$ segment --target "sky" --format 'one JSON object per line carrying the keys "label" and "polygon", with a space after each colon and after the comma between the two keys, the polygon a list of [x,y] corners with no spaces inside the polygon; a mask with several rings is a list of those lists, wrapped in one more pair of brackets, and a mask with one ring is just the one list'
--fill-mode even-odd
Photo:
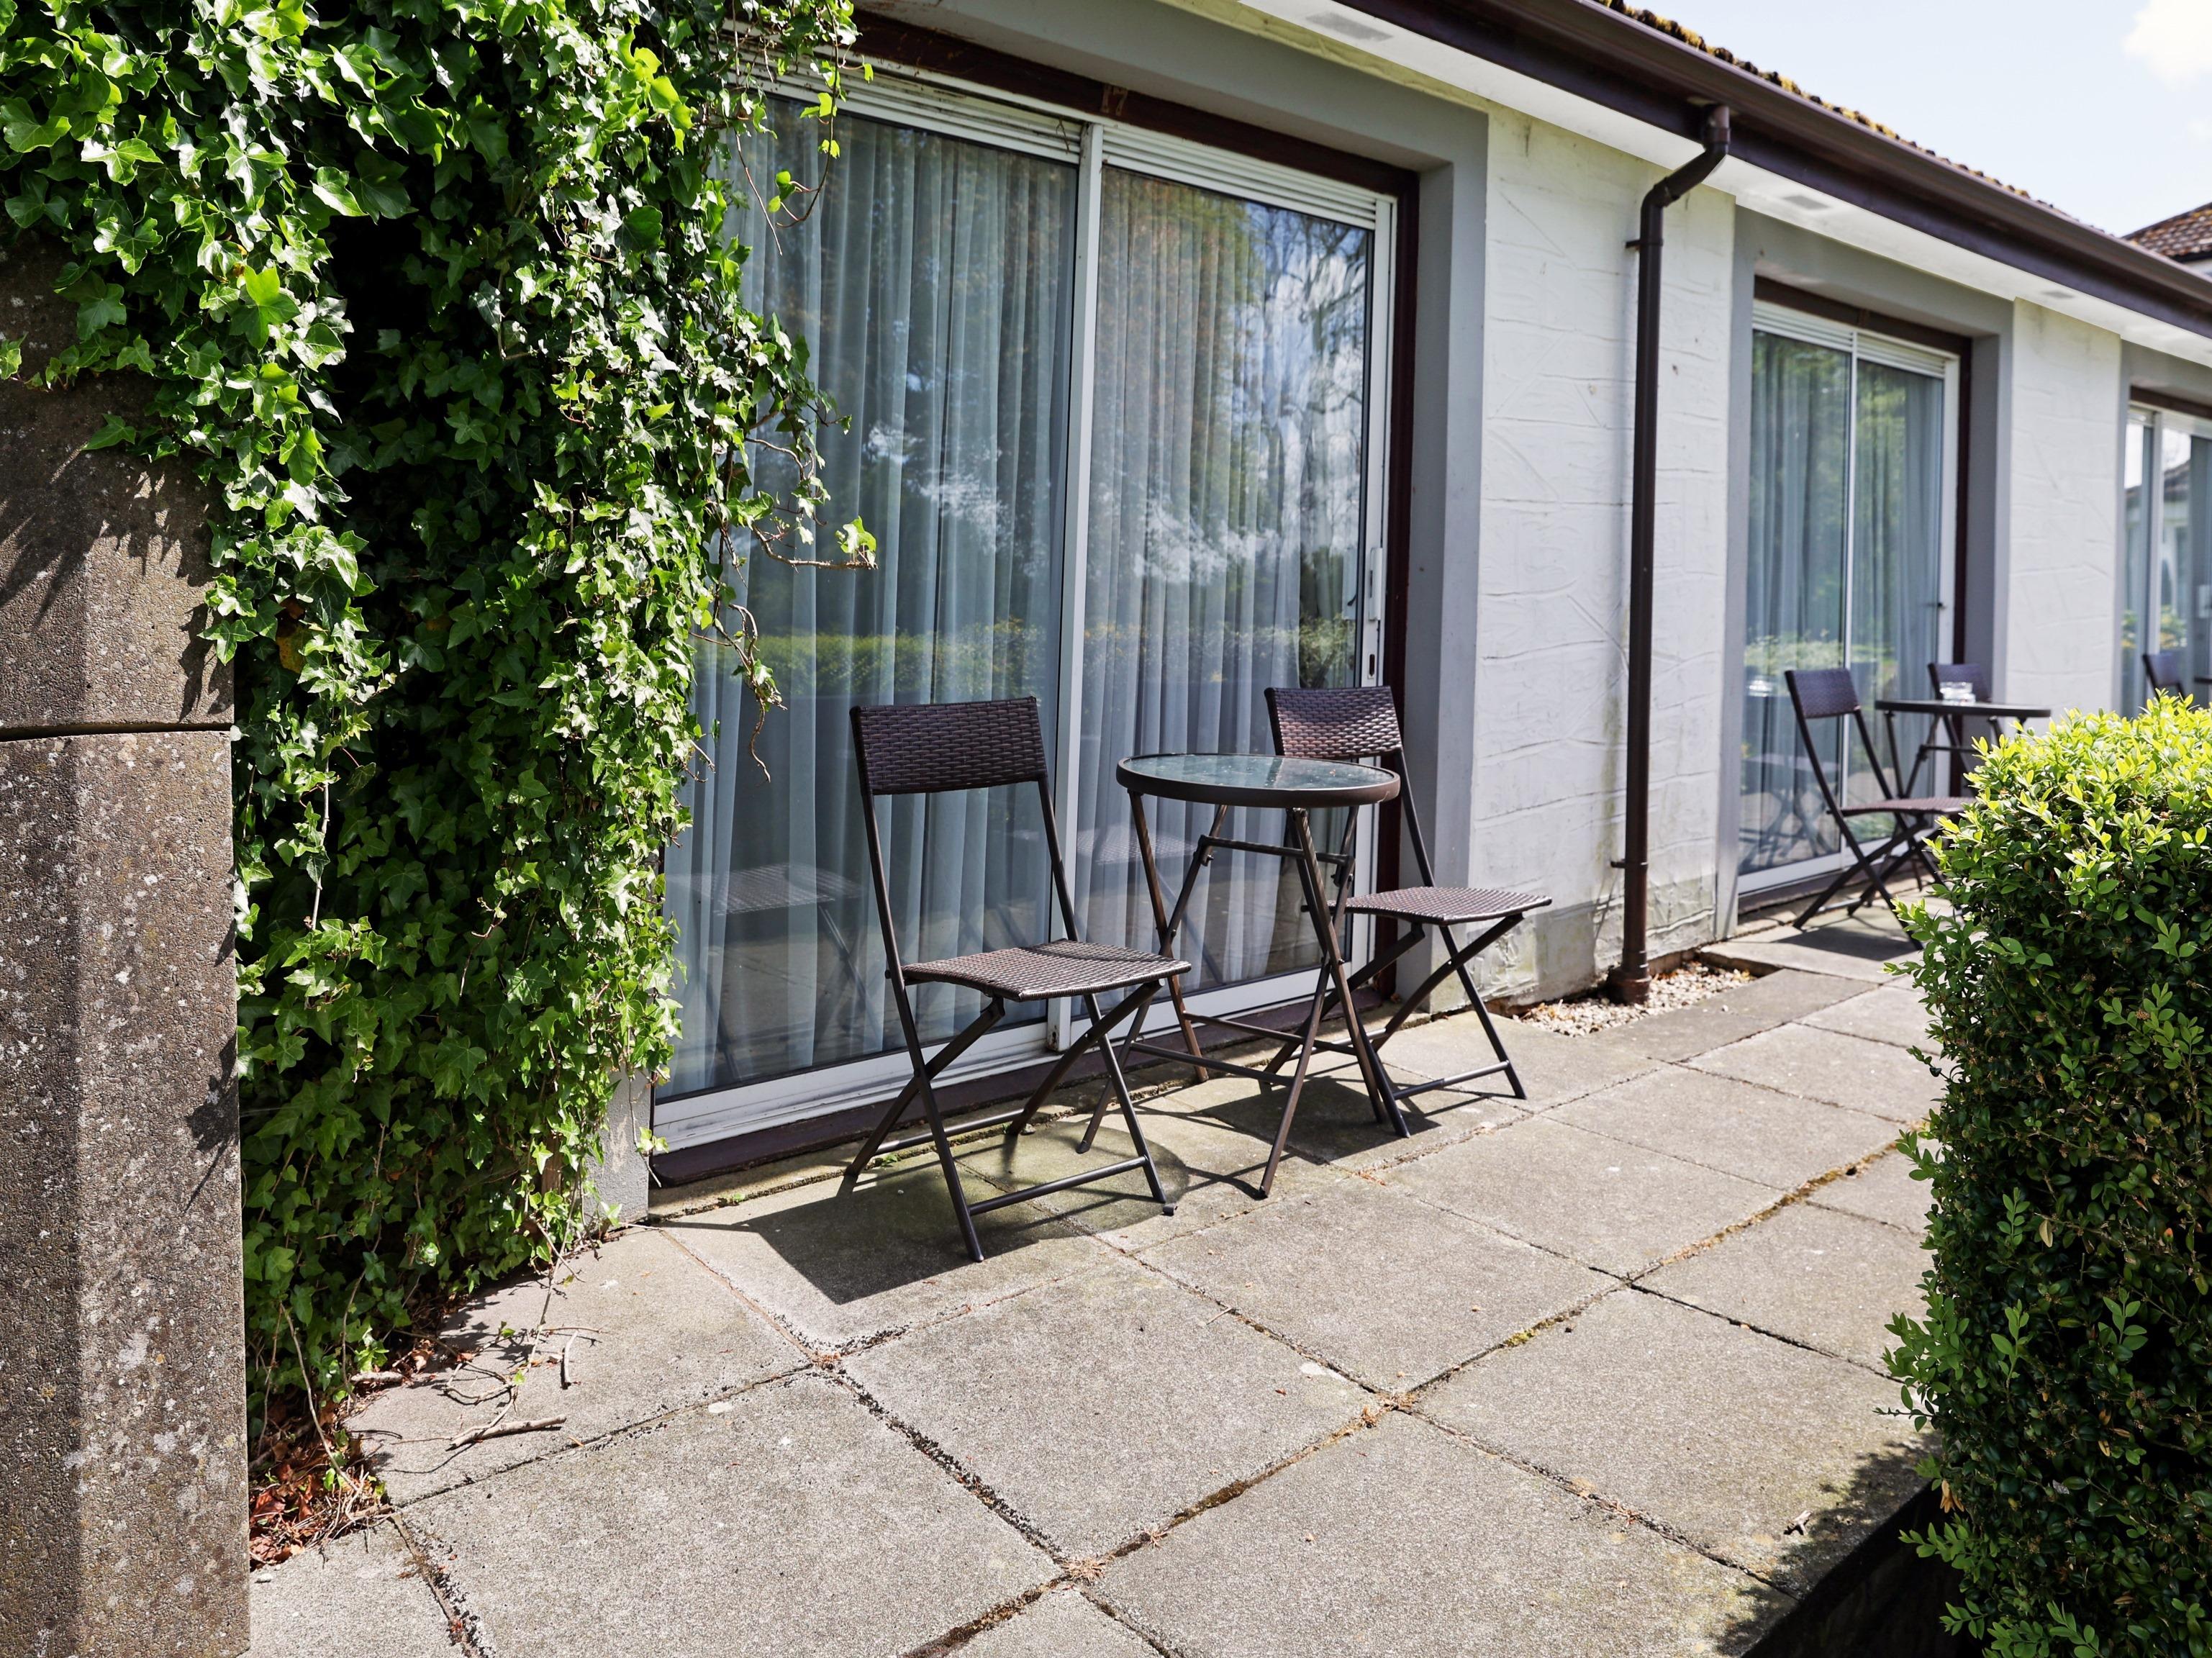
{"label": "sky", "polygon": [[2017,187],[2106,230],[2122,234],[2212,200],[2212,0],[1640,0],[1642,3],[1823,98],[1856,109],[1918,143]]}

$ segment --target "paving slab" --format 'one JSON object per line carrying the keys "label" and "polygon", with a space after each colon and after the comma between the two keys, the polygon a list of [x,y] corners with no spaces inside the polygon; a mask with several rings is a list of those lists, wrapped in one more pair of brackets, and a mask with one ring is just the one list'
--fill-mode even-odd
{"label": "paving slab", "polygon": [[1097,1260],[1103,1246],[1032,1203],[1012,1206],[975,1218],[987,1259],[979,1264],[967,1258],[940,1169],[933,1160],[870,1176],[848,1195],[829,1181],[669,1220],[659,1229],[812,1345],[838,1350],[977,1305],[1082,1269]]}
{"label": "paving slab", "polygon": [[1885,910],[1875,917],[1818,920],[1813,927],[1801,931],[1789,925],[1753,931],[1707,947],[1702,953],[1708,960],[1760,969],[1790,969],[1879,983],[1891,981],[1888,963],[1911,957],[1918,949]]}
{"label": "paving slab", "polygon": [[[654,1230],[633,1230],[566,1264],[550,1296],[544,1278],[533,1278],[471,1303],[442,1333],[449,1347],[475,1358],[373,1395],[349,1419],[394,1502],[403,1503],[802,1366],[806,1356],[696,1261]],[[501,1437],[455,1450],[451,1442],[467,1429],[489,1425],[508,1407],[503,1382],[520,1368],[526,1374],[510,1414],[514,1421],[564,1418],[558,1430]]]}
{"label": "paving slab", "polygon": [[1389,1655],[1390,1658],[1587,1658],[1598,1653],[1669,1658],[1743,1651],[1787,1600],[1750,1578],[1402,1412],[1390,1412],[1376,1428],[1344,1436],[1240,1496],[1177,1527],[1158,1543],[1114,1562],[1098,1585],[1100,1596],[1168,1652],[1224,1658],[1340,1658],[1346,1654]]}
{"label": "paving slab", "polygon": [[1923,1121],[1942,1096],[1942,1084],[1925,1064],[1896,1045],[1802,1024],[1786,1024],[1688,1060],[1692,1067],[1906,1123]]}
{"label": "paving slab", "polygon": [[1521,1345],[1492,1353],[1422,1398],[1420,1411],[1518,1460],[1615,1500],[1688,1538],[1703,1550],[1802,1590],[1887,1520],[1923,1484],[1912,1468],[1924,1448],[1899,1419],[1880,1413],[1897,1403],[1894,1386],[1862,1369],[1635,1290],[1621,1290]]}
{"label": "paving slab", "polygon": [[[1132,1249],[1217,1224],[1261,1205],[1257,1185],[1264,1169],[1270,1142],[1227,1124],[1206,1108],[1208,1102],[1256,1090],[1255,1085],[1235,1079],[1217,1079],[1140,1107],[1139,1120],[1175,1214],[1167,1216],[1152,1199],[1140,1173],[1129,1173],[1098,1187],[1075,1188],[1032,1199],[1034,1205],[1121,1249]],[[999,1136],[963,1157],[963,1168],[1001,1191],[1059,1178],[1133,1155],[1133,1145],[1115,1114],[1108,1117],[1089,1155],[1076,1151],[1086,1121],[1061,1120],[1037,1127],[1011,1147]],[[1335,1184],[1340,1175],[1287,1152],[1274,1182],[1276,1198]]]}
{"label": "paving slab", "polygon": [[1031,1591],[1055,1575],[1050,1559],[834,1381],[805,1376],[755,1388],[726,1411],[700,1407],[598,1446],[526,1465],[496,1479],[443,1493],[410,1509],[410,1520],[489,1652],[501,1658],[559,1653],[654,1653],[658,1658],[720,1658],[736,1651],[823,1658],[904,1652]]}
{"label": "paving slab", "polygon": [[1885,1351],[1894,1344],[1886,1327],[1899,1311],[1919,1316],[1925,1307],[1919,1284],[1929,1261],[1919,1242],[1895,1227],[1827,1207],[1799,1203],[1689,1259],[1671,1264],[1645,1280],[1650,1289],[1880,1371]]}
{"label": "paving slab", "polygon": [[[1655,1062],[1648,1054],[1620,1045],[1610,1033],[1569,1037],[1525,1020],[1499,1017],[1499,1033],[1528,1092],[1528,1109],[1540,1109],[1652,1068]],[[1477,1019],[1468,1011],[1443,1017],[1402,1030],[1382,1050],[1386,1060],[1410,1073],[1429,1078],[1449,1075],[1490,1061],[1494,1057]],[[1484,1102],[1511,1103],[1511,1096],[1502,1078],[1493,1076],[1472,1085]]]}
{"label": "paving slab", "polygon": [[1655,1014],[1615,1028],[1607,1034],[1620,1047],[1661,1060],[1678,1061],[1815,1011],[1858,993],[1857,983],[1831,975],[1785,969],[1733,986],[1696,1004]]}
{"label": "paving slab", "polygon": [[1803,1016],[1801,1022],[1819,1028],[1906,1047],[1918,1047],[1932,1052],[1935,1045],[1929,1035],[1927,1010],[1918,990],[1908,982],[1894,982],[1875,989],[1867,990]]}
{"label": "paving slab", "polygon": [[1756,1214],[1783,1195],[1780,1190],[1600,1135],[1542,1116],[1386,1169],[1375,1176],[1386,1185],[1609,1273],[1633,1273]]}
{"label": "paving slab", "polygon": [[1912,1177],[1912,1162],[1899,1151],[1895,1151],[1866,1161],[1844,1175],[1815,1190],[1808,1200],[1816,1206],[1838,1210],[1891,1224],[1916,1236],[1924,1236],[1931,1199],[1930,1184]]}
{"label": "paving slab", "polygon": [[1013,1618],[988,1628],[957,1649],[962,1658],[1156,1658],[1158,1650],[1073,1589],[1058,1589],[1044,1594]]}
{"label": "paving slab", "polygon": [[1885,1119],[1694,1070],[1672,1066],[1557,1108],[1549,1118],[1785,1190],[1878,1151],[1895,1141],[1897,1125]]}
{"label": "paving slab", "polygon": [[1348,1180],[1325,1192],[1291,1197],[1237,1223],[1150,1249],[1144,1259],[1282,1336],[1322,1362],[1384,1392],[1407,1392],[1508,1338],[1610,1288],[1613,1280],[1443,1210],[1364,1180]]}
{"label": "paving slab", "polygon": [[457,1651],[444,1611],[395,1527],[388,1521],[314,1547],[275,1566],[255,1569],[250,1591],[252,1644],[246,1658],[453,1658]]}
{"label": "paving slab", "polygon": [[1072,1558],[1100,1555],[1358,1418],[1369,1397],[1350,1382],[1159,1274],[1115,1256],[1096,1269],[866,1350],[848,1360],[848,1372],[886,1412],[954,1460]]}

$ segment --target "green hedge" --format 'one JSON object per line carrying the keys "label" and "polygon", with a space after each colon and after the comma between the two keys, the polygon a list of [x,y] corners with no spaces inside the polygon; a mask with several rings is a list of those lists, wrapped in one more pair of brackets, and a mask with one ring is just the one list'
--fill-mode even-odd
{"label": "green hedge", "polygon": [[2212,1654],[2212,713],[2164,700],[2141,718],[2081,717],[1996,749],[1978,774],[1979,798],[1946,838],[1940,855],[1955,908],[1912,918],[1926,951],[1915,973],[1953,1076],[1920,1156],[1934,1193],[1925,1321],[1899,1321],[1893,1366],[1917,1417],[1941,1434],[1932,1466],[1945,1515],[1921,1542],[1964,1574],[1963,1603],[1951,1615],[2002,1657]]}

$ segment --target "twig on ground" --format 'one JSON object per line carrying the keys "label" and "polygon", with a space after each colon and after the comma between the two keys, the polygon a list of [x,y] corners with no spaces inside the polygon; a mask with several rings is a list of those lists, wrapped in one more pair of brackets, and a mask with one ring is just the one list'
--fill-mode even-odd
{"label": "twig on ground", "polygon": [[512,1422],[500,1421],[457,1435],[450,1442],[450,1448],[457,1450],[486,1440],[558,1428],[565,1424],[565,1415]]}

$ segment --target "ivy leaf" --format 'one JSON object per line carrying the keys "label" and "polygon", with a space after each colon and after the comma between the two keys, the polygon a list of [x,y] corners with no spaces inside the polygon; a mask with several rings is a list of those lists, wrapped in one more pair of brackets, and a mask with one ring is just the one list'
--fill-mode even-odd
{"label": "ivy leaf", "polygon": [[647,204],[634,210],[623,219],[623,230],[625,240],[640,249],[659,246],[664,231],[663,216],[659,209]]}
{"label": "ivy leaf", "polygon": [[82,446],[85,452],[97,451],[137,440],[138,434],[137,429],[117,414],[109,413],[100,432]]}
{"label": "ivy leaf", "polygon": [[313,193],[335,213],[346,217],[362,216],[364,210],[349,187],[344,175],[333,167],[317,168],[312,185]]}

